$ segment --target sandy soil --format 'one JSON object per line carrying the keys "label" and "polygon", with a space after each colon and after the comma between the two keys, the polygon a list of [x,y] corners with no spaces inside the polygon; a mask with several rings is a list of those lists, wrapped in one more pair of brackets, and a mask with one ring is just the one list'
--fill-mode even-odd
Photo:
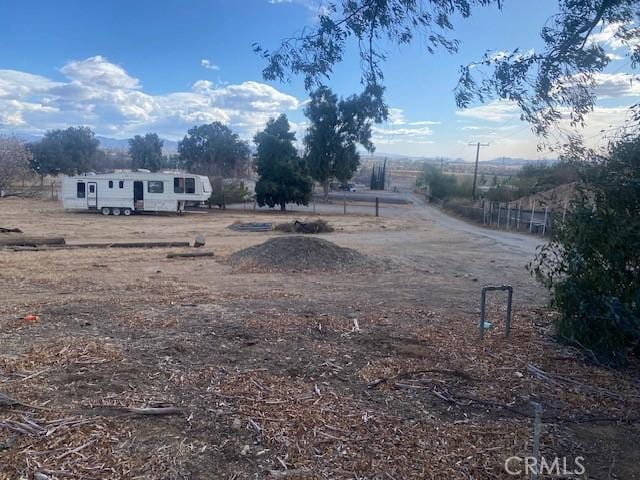
{"label": "sandy soil", "polygon": [[[227,228],[234,222],[290,221],[303,215],[229,210],[187,214],[114,217],[64,212],[57,203],[7,198],[0,201],[0,227],[18,227],[30,235],[63,235],[69,243],[145,240],[190,240],[202,233],[214,258],[166,259],[167,253],[182,249],[83,249],[22,252],[0,251],[0,391],[29,405],[0,406],[0,478],[33,478],[36,473],[52,478],[506,478],[504,458],[530,453],[531,399],[543,402],[547,411],[542,442],[545,455],[586,455],[590,478],[638,478],[638,452],[623,442],[609,442],[607,449],[599,447],[604,438],[638,438],[638,427],[617,421],[629,417],[640,401],[637,371],[617,373],[587,365],[577,352],[557,344],[551,337],[545,294],[524,270],[539,241],[532,237],[482,230],[419,204],[385,206],[382,218],[358,214],[327,213],[322,215],[337,230],[321,237],[384,262],[385,270],[332,273],[237,273],[221,258],[282,233],[241,233]],[[510,283],[515,289],[513,337],[505,341],[501,335],[504,304],[492,300],[488,312],[496,326],[480,344],[476,328],[481,285]],[[183,414],[164,417],[134,415],[115,408],[159,405],[179,406]],[[556,378],[549,382],[527,370],[533,364]],[[25,430],[28,419],[46,432]],[[598,415],[611,419],[603,427],[592,420]],[[39,315],[35,323],[22,320],[26,314]]]}

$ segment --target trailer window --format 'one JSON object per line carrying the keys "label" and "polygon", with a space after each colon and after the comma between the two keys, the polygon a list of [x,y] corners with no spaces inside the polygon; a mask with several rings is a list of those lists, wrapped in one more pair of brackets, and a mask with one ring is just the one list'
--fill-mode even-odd
{"label": "trailer window", "polygon": [[162,181],[148,181],[148,193],[163,193],[164,191],[164,185]]}
{"label": "trailer window", "polygon": [[184,184],[185,179],[180,177],[174,177],[174,193],[184,193],[185,189],[185,182]]}
{"label": "trailer window", "polygon": [[111,190],[113,187],[113,182],[111,179],[108,183],[108,186]]}
{"label": "trailer window", "polygon": [[124,188],[124,181],[120,180],[122,181],[119,181],[119,188],[122,189]]}
{"label": "trailer window", "polygon": [[77,183],[77,198],[85,198],[86,196],[86,187],[85,183],[81,182]]}
{"label": "trailer window", "polygon": [[189,194],[194,194],[195,192],[195,179],[193,178],[187,178],[185,179],[186,193]]}

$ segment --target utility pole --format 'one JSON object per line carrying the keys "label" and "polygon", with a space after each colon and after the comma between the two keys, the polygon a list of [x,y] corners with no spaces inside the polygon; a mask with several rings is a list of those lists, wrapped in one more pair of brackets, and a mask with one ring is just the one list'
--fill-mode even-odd
{"label": "utility pole", "polygon": [[475,143],[469,143],[470,147],[475,145],[477,147],[476,154],[475,166],[473,182],[472,195],[472,200],[475,200],[476,192],[476,188],[478,168],[479,157],[480,147],[483,146],[489,146],[489,143],[482,143],[479,142]]}

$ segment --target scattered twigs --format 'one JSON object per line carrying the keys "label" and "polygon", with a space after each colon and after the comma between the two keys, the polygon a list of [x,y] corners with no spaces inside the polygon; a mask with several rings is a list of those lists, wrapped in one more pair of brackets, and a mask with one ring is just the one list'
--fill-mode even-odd
{"label": "scattered twigs", "polygon": [[445,375],[458,377],[470,381],[474,381],[474,378],[466,372],[460,370],[442,369],[423,369],[419,370],[401,372],[392,377],[385,377],[377,379],[367,385],[368,390],[374,388],[384,383],[393,383],[399,380],[406,379],[417,375],[429,373],[436,373]]}
{"label": "scattered twigs", "polygon": [[43,410],[49,410],[46,408],[37,406],[20,401],[0,392],[0,408],[4,406],[10,407],[13,406],[20,406],[32,409]]}
{"label": "scattered twigs", "polygon": [[548,373],[530,363],[527,366],[527,370],[540,379],[557,386],[563,386],[567,384],[573,385],[583,390],[591,391],[601,395],[607,396],[618,401],[626,401],[625,397],[617,393],[607,389],[587,384],[565,377]]}

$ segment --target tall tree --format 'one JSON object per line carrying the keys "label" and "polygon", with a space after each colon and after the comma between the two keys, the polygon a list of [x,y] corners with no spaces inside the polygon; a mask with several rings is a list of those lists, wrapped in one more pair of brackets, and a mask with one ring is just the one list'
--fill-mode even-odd
{"label": "tall tree", "polygon": [[47,132],[42,140],[29,146],[33,156],[31,163],[32,170],[41,176],[63,174],[72,175],[87,172],[95,168],[99,142],[95,137],[94,132],[88,127],[70,127],[64,130],[54,130]]}
{"label": "tall tree", "polygon": [[160,170],[162,163],[162,153],[163,141],[154,133],[148,133],[144,136],[137,135],[129,140],[129,148],[128,150],[132,160],[132,168],[137,169],[142,168],[147,169],[153,172]]}
{"label": "tall tree", "polygon": [[17,180],[24,177],[28,172],[31,158],[31,154],[24,144],[24,143],[13,137],[6,137],[0,136],[0,196]]}
{"label": "tall tree", "polygon": [[256,187],[256,200],[260,206],[267,205],[272,208],[278,204],[283,212],[287,203],[292,203],[308,205],[312,190],[312,181],[309,175],[304,160],[300,158],[294,145],[295,135],[291,130],[287,117],[283,114],[276,119],[270,119],[264,130],[255,135],[254,140],[257,147],[256,166],[259,177]]}
{"label": "tall tree", "polygon": [[190,171],[211,176],[230,176],[242,173],[249,163],[250,151],[248,144],[226,126],[219,122],[204,125],[196,126],[188,130],[188,134],[179,142],[178,149],[183,165]]}
{"label": "tall tree", "polygon": [[[632,67],[640,63],[640,27],[636,26],[640,12],[640,3],[635,0],[558,0],[558,10],[541,29],[544,48],[535,51],[524,48],[505,55],[490,52],[477,62],[462,67],[456,94],[457,105],[464,107],[477,100],[482,102],[496,97],[516,102],[522,110],[523,118],[531,123],[537,133],[544,134],[560,117],[561,109],[569,109],[571,122],[579,125],[594,106],[595,75],[606,67],[610,59],[594,36],[608,26],[615,31],[609,40],[629,46]],[[343,60],[352,42],[360,52],[361,78],[365,93],[378,108],[376,121],[386,118],[388,113],[384,98],[384,64],[389,44],[403,45],[415,41],[425,45],[430,54],[439,49],[455,54],[460,43],[451,36],[456,20],[470,17],[475,7],[501,7],[503,0],[459,0],[453,1],[431,0],[329,0],[324,3],[318,22],[283,41],[275,50],[268,50],[259,45],[253,47],[268,62],[263,73],[264,79],[286,81],[293,75],[303,75],[307,90],[312,90],[332,75],[334,67]],[[632,120],[640,121],[639,104],[634,102],[636,116]],[[474,78],[481,71],[482,80]],[[483,67],[491,71],[482,73]]]}
{"label": "tall tree", "polygon": [[360,157],[357,151],[357,144],[361,145],[369,151],[373,151],[374,147],[371,141],[372,106],[369,98],[365,95],[353,96],[340,100],[328,87],[320,87],[311,94],[310,102],[305,108],[305,115],[309,118],[310,124],[304,139],[306,150],[305,155],[312,177],[323,185],[325,198],[328,198],[329,183],[332,178],[345,182],[352,178],[359,166]]}

